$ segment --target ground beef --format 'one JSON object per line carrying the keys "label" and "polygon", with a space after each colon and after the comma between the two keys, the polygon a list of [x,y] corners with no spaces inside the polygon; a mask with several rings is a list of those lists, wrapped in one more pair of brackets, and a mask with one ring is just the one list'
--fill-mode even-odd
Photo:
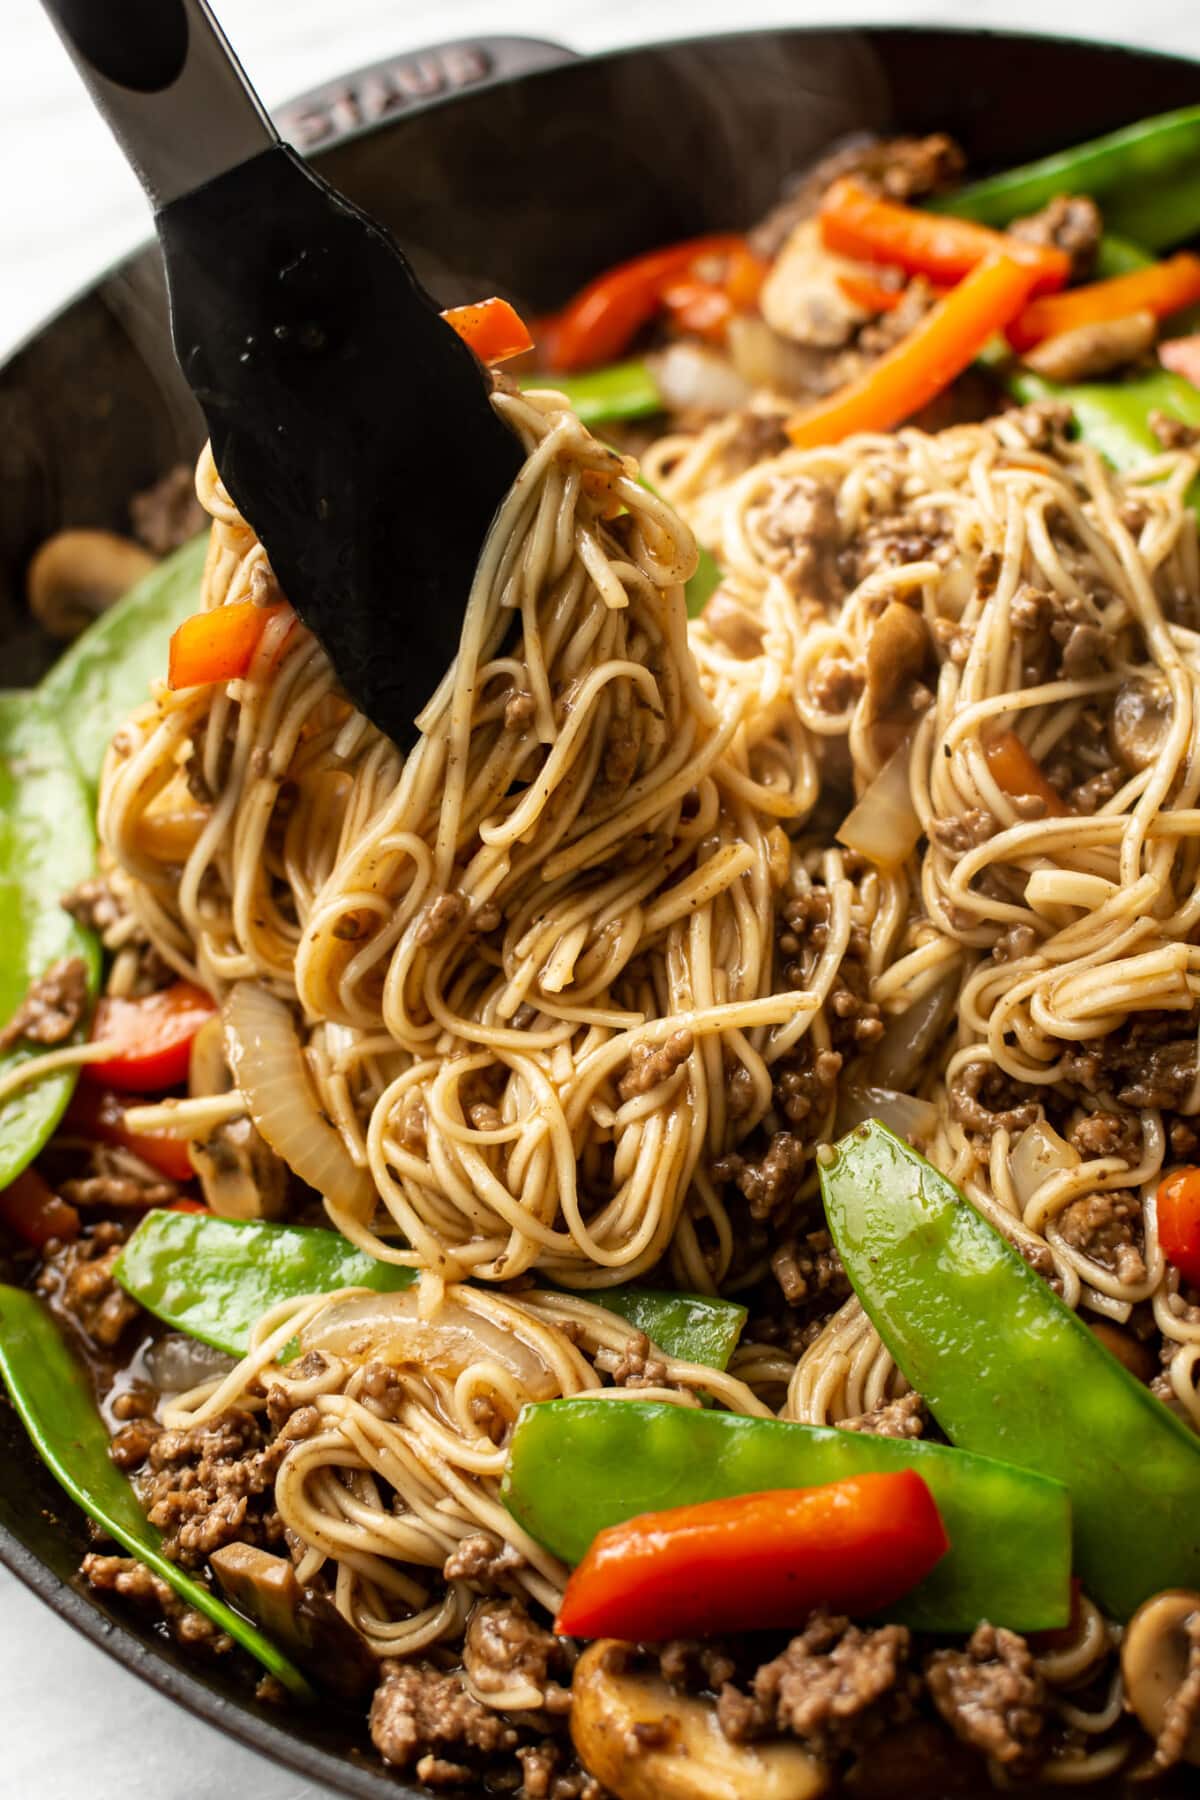
{"label": "ground beef", "polygon": [[736,1662],[726,1646],[718,1639],[670,1639],[658,1646],[657,1653],[660,1673],[669,1686],[681,1692],[707,1691],[716,1694],[736,1673]]}
{"label": "ground beef", "polygon": [[977,1628],[965,1648],[934,1651],[926,1660],[925,1673],[929,1691],[940,1714],[963,1741],[1015,1774],[1027,1773],[1036,1767],[1041,1755],[1047,1719],[1046,1691],[1031,1651],[1023,1636],[985,1622]]}
{"label": "ground beef", "polygon": [[1177,1109],[1189,1094],[1196,1075],[1196,1018],[1192,1015],[1147,1013],[1138,1015],[1114,1033],[1086,1044],[1063,1044],[1063,1079],[1106,1103],[1113,1101],[1132,1111]]}
{"label": "ground beef", "polygon": [[784,198],[751,232],[751,244],[758,255],[774,258],[795,226],[815,213],[827,188],[840,177],[853,174],[893,200],[908,201],[948,187],[960,178],[965,162],[961,151],[951,138],[941,133],[920,137],[881,138],[865,131],[844,138],[814,164],[790,180]]}
{"label": "ground beef", "polygon": [[958,554],[948,520],[935,505],[922,504],[909,511],[882,511],[865,519],[839,555],[839,572],[846,588],[854,588],[870,576],[883,571],[930,560],[944,564]]}
{"label": "ground beef", "polygon": [[76,956],[57,960],[39,977],[32,982],[15,1012],[0,1032],[0,1050],[7,1050],[21,1040],[44,1046],[62,1045],[69,1038],[83,1019],[87,1006],[87,968],[82,958]]}
{"label": "ground beef", "polygon": [[731,1153],[715,1160],[711,1166],[710,1174],[716,1183],[733,1182],[748,1202],[752,1219],[761,1220],[782,1216],[799,1193],[809,1162],[808,1152],[802,1139],[790,1132],[781,1131],[773,1134],[761,1158],[755,1161],[739,1153]]}
{"label": "ground beef", "polygon": [[1131,1113],[1097,1111],[1086,1113],[1071,1126],[1068,1132],[1069,1143],[1085,1158],[1120,1156],[1132,1166],[1141,1158],[1141,1129],[1139,1120]]}
{"label": "ground beef", "polygon": [[1059,1216],[1058,1225],[1065,1243],[1115,1273],[1122,1282],[1137,1283],[1145,1280],[1146,1268],[1141,1248],[1142,1230],[1142,1206],[1137,1194],[1126,1190],[1096,1192],[1074,1201]]}
{"label": "ground beef", "polygon": [[1194,449],[1200,441],[1200,430],[1156,409],[1149,414],[1149,425],[1160,446],[1167,451]]}
{"label": "ground beef", "polygon": [[150,1521],[162,1531],[167,1554],[187,1567],[198,1567],[212,1551],[234,1540],[270,1548],[283,1542],[283,1525],[273,1505],[274,1479],[281,1461],[297,1437],[308,1434],[317,1416],[313,1409],[301,1409],[268,1445],[254,1415],[240,1410],[230,1410],[205,1425],[162,1432],[152,1441],[138,1486]]}
{"label": "ground beef", "polygon": [[524,1778],[518,1800],[607,1800],[606,1792],[595,1778],[582,1768],[570,1747],[552,1738],[545,1738],[538,1743],[519,1748],[516,1753]]}
{"label": "ground beef", "polygon": [[165,556],[197,534],[209,521],[196,495],[194,470],[190,465],[181,463],[174,466],[152,486],[134,495],[130,503],[130,516],[135,535],[156,555]]}
{"label": "ground beef", "polygon": [[772,488],[758,527],[769,560],[795,593],[808,595],[825,603],[842,598],[843,589],[837,573],[838,529],[836,495],[831,485],[804,474],[777,479]]}
{"label": "ground beef", "polygon": [[966,1063],[949,1082],[949,1098],[952,1117],[968,1130],[990,1138],[993,1132],[1002,1128],[1012,1132],[1023,1130],[1035,1122],[1038,1111],[1037,1100],[1019,1098],[1019,1085],[987,1060]]}
{"label": "ground beef", "polygon": [[667,1363],[654,1354],[650,1339],[644,1332],[638,1331],[627,1338],[621,1352],[601,1348],[594,1358],[595,1367],[610,1376],[614,1385],[633,1388],[665,1386],[668,1380]]}
{"label": "ground beef", "polygon": [[658,1044],[638,1043],[632,1050],[628,1067],[618,1082],[618,1091],[622,1101],[646,1094],[673,1075],[691,1056],[694,1046],[694,1035],[689,1029],[676,1029]]}
{"label": "ground beef", "polygon": [[569,1711],[572,1659],[565,1641],[535,1623],[520,1599],[508,1598],[483,1601],[474,1608],[467,1626],[463,1652],[464,1669],[477,1693],[496,1696],[516,1685],[528,1683],[542,1692],[544,1709],[555,1715]]}
{"label": "ground beef", "polygon": [[502,1542],[486,1532],[473,1532],[466,1535],[446,1559],[443,1569],[444,1580],[462,1580],[483,1591],[500,1591],[512,1576],[526,1567],[527,1563],[522,1553],[510,1544]]}
{"label": "ground beef", "polygon": [[[868,937],[861,926],[851,929],[848,945],[827,996],[825,1010],[829,1021],[833,1052],[840,1056],[869,1049],[882,1037],[884,1028],[879,1005],[869,999]],[[794,886],[780,908],[777,943],[784,985],[801,990],[809,985],[827,943],[831,898],[824,886]]]}
{"label": "ground beef", "polygon": [[416,942],[423,947],[430,947],[444,940],[466,916],[467,902],[463,896],[457,893],[445,893],[440,895],[426,907],[415,932]]}
{"label": "ground beef", "polygon": [[1183,1681],[1168,1700],[1162,1727],[1157,1738],[1154,1761],[1160,1768],[1171,1768],[1181,1759],[1189,1738],[1200,1719],[1200,1611],[1195,1611],[1187,1619],[1184,1627],[1189,1643],[1187,1666]]}
{"label": "ground beef", "polygon": [[95,1591],[113,1593],[132,1601],[151,1617],[162,1618],[176,1641],[190,1649],[200,1648],[217,1655],[233,1650],[233,1639],[197,1610],[183,1603],[164,1580],[133,1558],[91,1553],[84,1557],[80,1572]]}
{"label": "ground beef", "polygon": [[895,1439],[915,1439],[922,1435],[927,1417],[923,1399],[918,1393],[912,1392],[882,1403],[871,1411],[854,1418],[840,1421],[840,1429]]}
{"label": "ground beef", "polygon": [[122,1164],[119,1173],[112,1165],[112,1153],[104,1146],[96,1146],[90,1154],[91,1172],[82,1176],[65,1179],[60,1186],[62,1197],[77,1207],[146,1208],[169,1206],[179,1198],[179,1186],[148,1171],[145,1176],[130,1171],[132,1164]]}
{"label": "ground beef", "polygon": [[1085,280],[1093,265],[1102,230],[1102,219],[1098,208],[1090,196],[1056,195],[1040,212],[1013,221],[1007,228],[1012,234],[1026,241],[1043,247],[1062,249],[1071,258],[1071,280]]}
{"label": "ground beef", "polygon": [[125,915],[125,909],[106,878],[97,876],[85,880],[61,898],[60,904],[80,925],[101,935],[122,920]]}
{"label": "ground beef", "polygon": [[930,836],[939,846],[957,857],[962,856],[995,835],[1001,823],[987,808],[973,808],[962,814],[936,819],[931,823]]}
{"label": "ground beef", "polygon": [[718,1701],[718,1719],[725,1734],[736,1742],[773,1732],[791,1733],[825,1758],[861,1743],[886,1725],[912,1714],[918,1683],[907,1667],[911,1639],[907,1628],[896,1624],[864,1629],[843,1618],[816,1611],[804,1631],[792,1640],[782,1654],[759,1668],[753,1679],[752,1698],[727,1682]]}
{"label": "ground beef", "polygon": [[113,1268],[125,1236],[124,1229],[106,1220],[47,1256],[37,1280],[38,1290],[50,1300],[53,1311],[89,1346],[104,1351],[113,1349],[142,1310],[115,1281]]}
{"label": "ground beef", "polygon": [[808,692],[813,701],[822,712],[836,715],[845,712],[858,698],[865,686],[866,672],[862,659],[851,660],[838,655],[830,655],[820,659],[808,681]]}
{"label": "ground beef", "polygon": [[154,1441],[162,1429],[149,1418],[137,1418],[125,1424],[114,1434],[109,1447],[109,1454],[115,1464],[125,1472],[133,1471],[144,1462]]}
{"label": "ground beef", "polygon": [[826,1296],[838,1303],[850,1295],[850,1284],[839,1254],[827,1230],[816,1230],[798,1239],[790,1236],[771,1255],[771,1268],[786,1303],[794,1306]]}
{"label": "ground beef", "polygon": [[[518,1733],[510,1723],[469,1695],[459,1674],[445,1674],[428,1663],[385,1661],[369,1713],[369,1729],[374,1745],[386,1762],[403,1770],[416,1765],[419,1778],[428,1780],[427,1766],[441,1751],[474,1752],[491,1757],[517,1749]],[[467,1767],[457,1779],[468,1779],[471,1771]]]}

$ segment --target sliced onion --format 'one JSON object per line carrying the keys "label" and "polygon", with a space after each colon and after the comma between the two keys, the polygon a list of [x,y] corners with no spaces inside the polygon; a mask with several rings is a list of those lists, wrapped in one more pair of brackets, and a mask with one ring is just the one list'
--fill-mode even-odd
{"label": "sliced onion", "polygon": [[204,1382],[226,1374],[236,1365],[234,1358],[181,1333],[170,1333],[151,1344],[144,1355],[144,1366],[151,1383],[162,1394],[173,1395],[182,1393]]}
{"label": "sliced onion", "polygon": [[234,985],[224,1004],[226,1052],[231,1070],[256,1127],[272,1150],[306,1183],[356,1219],[365,1220],[373,1209],[376,1193],[369,1174],[354,1163],[341,1138],[321,1113],[289,1007],[257,982],[243,981]]}
{"label": "sliced onion", "polygon": [[669,408],[676,411],[698,410],[706,413],[721,414],[742,406],[749,399],[749,390],[745,382],[729,360],[717,351],[689,340],[680,340],[649,359],[659,388]]}
{"label": "sliced onion", "polygon": [[937,1126],[937,1109],[931,1102],[885,1087],[847,1082],[839,1090],[836,1129],[839,1136],[870,1119],[877,1120],[902,1137],[926,1142],[931,1138]]}
{"label": "sliced onion", "polygon": [[431,1318],[419,1316],[419,1291],[415,1286],[400,1292],[358,1295],[331,1303],[301,1333],[302,1348],[320,1350],[357,1363],[377,1359],[393,1367],[433,1371],[452,1379],[480,1361],[493,1361],[508,1372],[532,1399],[546,1399],[558,1391],[554,1378],[534,1351],[513,1333],[451,1299],[444,1300]]}
{"label": "sliced onion", "polygon": [[1010,1172],[1021,1208],[1025,1208],[1036,1191],[1048,1177],[1058,1171],[1075,1169],[1081,1161],[1080,1154],[1045,1121],[1040,1120],[1023,1130],[1008,1157]]}
{"label": "sliced onion", "polygon": [[889,1018],[883,1035],[870,1058],[869,1069],[871,1080],[881,1087],[904,1091],[909,1087],[940,1040],[954,1014],[960,971],[957,963],[903,1012]]}
{"label": "sliced onion", "polygon": [[891,868],[903,863],[912,852],[920,838],[922,827],[911,798],[909,774],[910,746],[905,742],[897,749],[845,819],[836,834],[841,842],[883,868]]}
{"label": "sliced onion", "polygon": [[730,322],[728,332],[729,351],[735,371],[751,389],[763,389],[784,395],[800,394],[810,389],[815,362],[826,360],[824,353],[807,352],[777,333],[762,318],[752,314],[735,315]]}

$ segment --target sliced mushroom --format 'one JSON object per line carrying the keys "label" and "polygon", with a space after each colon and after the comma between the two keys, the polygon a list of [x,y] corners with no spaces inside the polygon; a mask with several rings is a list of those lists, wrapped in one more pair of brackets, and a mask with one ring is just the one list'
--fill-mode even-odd
{"label": "sliced mushroom", "polygon": [[703,611],[703,620],[712,635],[734,656],[740,659],[747,659],[762,654],[762,621],[724,590],[718,589],[709,600]]}
{"label": "sliced mushroom", "polygon": [[[189,1140],[189,1154],[210,1209],[219,1216],[240,1219],[281,1217],[286,1209],[288,1174],[285,1164],[270,1149],[248,1116],[225,1121]],[[229,1093],[233,1085],[225,1054],[221,1017],[215,1016],[203,1026],[193,1042],[188,1089],[194,1098]]]}
{"label": "sliced mushroom", "polygon": [[1037,374],[1054,381],[1073,382],[1096,378],[1139,359],[1153,347],[1157,336],[1157,319],[1150,311],[1139,311],[1118,319],[1079,326],[1046,339],[1024,355],[1023,362]]}
{"label": "sliced mushroom", "polygon": [[[1193,1643],[1200,1639],[1200,1592],[1170,1588],[1150,1597],[1136,1612],[1126,1628],[1121,1649],[1121,1669],[1128,1704],[1148,1734],[1157,1741],[1168,1721],[1168,1705],[1188,1675]],[[1193,1726],[1181,1750],[1182,1759],[1200,1765],[1200,1725]]]}
{"label": "sliced mushroom", "polygon": [[761,314],[776,333],[803,346],[835,350],[849,344],[857,329],[871,318],[869,312],[849,298],[838,277],[847,274],[862,274],[861,266],[836,255],[824,246],[816,219],[808,219],[794,228],[767,276],[760,295]]}
{"label": "sliced mushroom", "polygon": [[1169,688],[1165,680],[1157,674],[1149,677],[1136,677],[1122,682],[1115,696],[1109,722],[1109,736],[1114,755],[1129,770],[1137,772],[1149,767],[1159,759],[1171,723],[1173,710]]}
{"label": "sliced mushroom", "polygon": [[100,529],[70,529],[57,533],[42,544],[30,563],[27,579],[27,593],[30,610],[52,637],[70,641],[157,565],[155,558],[134,541]]}
{"label": "sliced mushroom", "polygon": [[624,1672],[619,1667],[621,1647],[606,1639],[589,1646],[577,1665],[572,1686],[571,1732],[576,1749],[587,1770],[621,1800],[811,1800],[829,1789],[829,1770],[795,1742],[734,1744],[721,1733],[714,1704],[703,1699],[677,1696],[661,1678]]}
{"label": "sliced mushroom", "polygon": [[1094,1335],[1139,1381],[1147,1385],[1159,1370],[1158,1360],[1149,1346],[1115,1324],[1101,1318],[1089,1318],[1085,1321]]}
{"label": "sliced mushroom", "polygon": [[303,1667],[308,1667],[325,1686],[346,1699],[357,1699],[372,1689],[378,1674],[377,1664],[365,1642],[324,1594],[299,1582],[289,1560],[240,1541],[218,1548],[208,1559],[230,1603],[257,1623]]}
{"label": "sliced mushroom", "polygon": [[868,640],[866,656],[866,691],[873,713],[878,716],[887,713],[911,681],[915,680],[924,668],[930,648],[930,641],[924,615],[900,601],[890,601],[876,621]]}

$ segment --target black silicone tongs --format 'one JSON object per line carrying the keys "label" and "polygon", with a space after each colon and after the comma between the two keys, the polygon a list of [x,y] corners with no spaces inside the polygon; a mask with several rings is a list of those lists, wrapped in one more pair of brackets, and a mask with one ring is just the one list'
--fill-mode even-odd
{"label": "black silicone tongs", "polygon": [[204,0],[42,0],[152,203],[167,273],[175,355],[206,416],[218,472],[237,506],[259,536],[288,598],[324,645],[350,698],[400,744],[412,741],[414,719],[452,661],[474,571],[491,518],[521,465],[520,445],[489,404],[489,377],[439,312],[389,233],[316,176],[279,138]]}

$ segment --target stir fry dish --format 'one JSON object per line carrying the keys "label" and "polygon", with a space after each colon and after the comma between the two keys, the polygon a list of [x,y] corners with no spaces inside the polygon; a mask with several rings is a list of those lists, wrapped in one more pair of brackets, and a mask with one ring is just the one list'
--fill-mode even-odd
{"label": "stir fry dish", "polygon": [[542,1800],[792,1800],[1082,1788],[1146,1795],[1192,1792],[1200,1749],[1200,275],[1200,109],[975,181],[948,137],[838,143],[756,224],[645,251],[539,318],[495,299],[445,315],[493,372],[492,404],[525,453],[466,598],[459,650],[404,753],[353,707],[206,452],[133,505],[137,538],[63,532],[30,567],[33,611],[68,647],[40,689],[0,697],[0,1374],[39,1455],[94,1527],[80,1579],[202,1656],[244,1670],[265,1705],[329,1709],[363,1753],[426,1789]]}

